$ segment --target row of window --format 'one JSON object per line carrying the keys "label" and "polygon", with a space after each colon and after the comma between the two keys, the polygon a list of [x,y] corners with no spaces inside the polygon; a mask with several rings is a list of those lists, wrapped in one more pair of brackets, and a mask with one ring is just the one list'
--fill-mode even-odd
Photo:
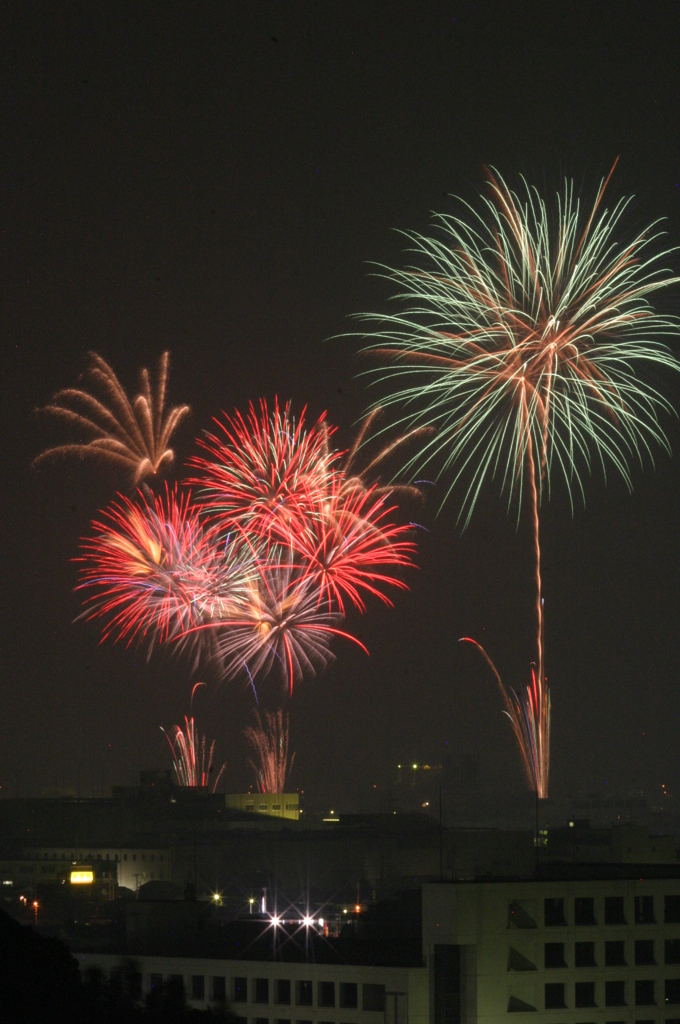
{"label": "row of window", "polygon": [[[291,804],[286,804],[284,808],[288,811],[297,811],[300,806],[296,802]],[[261,812],[266,812],[270,809],[267,803],[259,803],[257,809]],[[280,804],[271,804],[271,811],[282,811],[282,805]],[[254,803],[247,803],[244,805],[246,811],[254,811],[255,807]]]}
{"label": "row of window", "polygon": [[[594,897],[575,897],[573,901],[573,925],[578,926],[593,926],[600,923],[597,918]],[[568,926],[566,900],[561,897],[553,897],[544,899],[544,926],[549,927]],[[628,923],[625,911],[625,900],[623,896],[604,896],[604,925],[624,925]],[[650,895],[640,895],[634,897],[634,924],[657,924],[655,898]],[[520,928],[537,928],[536,922],[521,901],[514,901],[509,904],[508,925]],[[665,924],[680,923],[680,895],[665,895],[663,899],[663,920]]]}
{"label": "row of window", "polygon": [[[100,852],[95,855],[91,852],[86,855],[82,854],[78,859],[91,861],[96,860],[114,860],[118,862],[120,858],[118,853],[111,855],[108,852],[104,855]],[[68,855],[63,851],[60,856],[60,860],[69,860],[73,861],[75,859],[73,851]],[[42,859],[47,860],[55,860],[59,859],[56,854],[52,855],[45,851]],[[155,862],[155,854],[149,854],[149,861]],[[137,861],[137,854],[131,854],[131,861]],[[128,854],[123,854],[123,861],[128,861]],[[164,861],[164,854],[159,854],[159,861]],[[145,862],[146,854],[141,854],[140,859]],[[42,855],[38,852],[35,859],[40,860]]]}
{"label": "row of window", "polygon": [[[574,987],[573,1007],[578,1008],[595,1007],[599,1005],[596,998],[596,982],[575,982]],[[636,1006],[653,1006],[657,1004],[656,991],[656,982],[652,979],[634,981],[634,1002]],[[604,1006],[609,1007],[627,1006],[626,981],[606,981],[604,985]],[[566,987],[564,983],[546,983],[544,995],[545,999],[545,1009],[560,1009],[567,1008]],[[663,1003],[667,1005],[680,1005],[680,979],[666,979],[663,985]]]}
{"label": "row of window", "polygon": [[[290,979],[275,979],[270,987],[270,979],[264,978],[250,979],[250,1001],[255,1004],[270,1005],[270,988],[273,988],[274,1005],[290,1006],[294,1000],[294,1005],[309,1007],[314,1005],[314,985],[312,981],[300,980],[292,983]],[[333,1009],[336,1005],[336,986],[339,1008],[358,1009],[359,985],[354,982],[341,982],[337,985],[332,981],[321,981],[316,984],[317,993],[316,1006]],[[361,986],[362,1006],[363,1011],[385,1011],[385,985],[364,982]],[[236,1004],[248,1003],[249,978],[244,977],[233,977],[231,981],[230,1001]],[[227,979],[223,976],[214,976],[209,979],[211,1000],[224,1003],[227,998]],[[207,988],[205,975],[191,975],[190,980],[191,999],[202,1001],[206,999]],[[162,974],[150,974],[150,987],[153,992],[163,987],[164,982]],[[173,985],[184,984],[182,975],[173,975],[169,980]]]}
{"label": "row of window", "polygon": [[[634,940],[633,949],[633,959],[635,966],[655,966],[657,962],[654,939]],[[617,967],[628,966],[626,955],[626,945],[624,941],[615,940],[604,942],[604,967]],[[564,942],[549,942],[544,945],[544,968],[564,968],[568,966]],[[574,967],[597,967],[594,942],[590,941],[574,942]],[[666,939],[663,943],[663,964],[668,965],[680,964],[680,939]]]}

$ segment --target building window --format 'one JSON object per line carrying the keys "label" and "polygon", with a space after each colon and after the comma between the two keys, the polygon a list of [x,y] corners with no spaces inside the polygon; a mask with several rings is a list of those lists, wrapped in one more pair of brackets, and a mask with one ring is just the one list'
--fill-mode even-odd
{"label": "building window", "polygon": [[588,982],[575,982],[575,1007],[579,1008],[596,1006],[595,997],[595,983],[590,981]]}
{"label": "building window", "polygon": [[622,1006],[626,1005],[625,1000],[625,981],[605,981],[605,1006]]}
{"label": "building window", "polygon": [[509,904],[508,913],[508,927],[513,927],[521,929],[533,929],[537,927],[536,922],[526,908],[518,901],[513,901]]}
{"label": "building window", "polygon": [[269,1019],[269,1018],[264,1017],[266,1018],[254,1018],[254,1024],[270,1024]]}
{"label": "building window", "polygon": [[258,1004],[269,1004],[269,983],[267,978],[255,978],[255,992],[253,1001]]}
{"label": "building window", "polygon": [[595,945],[593,941],[575,942],[575,952],[574,963],[576,967],[592,967],[596,966],[595,959]]}
{"label": "building window", "polygon": [[558,1009],[566,1007],[565,996],[565,987],[563,983],[545,983],[545,1009]]}
{"label": "building window", "polygon": [[634,945],[635,955],[635,962],[636,966],[647,966],[655,964],[654,951],[654,944],[653,940],[636,940]]}
{"label": "building window", "polygon": [[564,943],[545,943],[544,956],[544,964],[545,968],[562,968],[566,967],[566,963],[564,953]]}
{"label": "building window", "polygon": [[594,900],[592,897],[577,897],[574,901],[574,921],[575,925],[580,926],[595,925]]}
{"label": "building window", "polygon": [[212,997],[213,1001],[222,1003],[226,1002],[226,984],[224,976],[216,976],[212,978]]}
{"label": "building window", "polygon": [[248,811],[253,812],[254,810],[254,804],[252,803],[246,803],[245,806],[245,811]]}
{"label": "building window", "polygon": [[664,963],[668,965],[675,964],[680,964],[680,939],[666,939],[664,945]]}
{"label": "building window", "polygon": [[654,979],[643,979],[635,981],[635,1003],[639,1006],[655,1005],[654,990]]}
{"label": "building window", "polygon": [[267,804],[265,803],[260,803],[259,806],[259,811],[262,812],[266,812],[268,808]]}
{"label": "building window", "polygon": [[291,999],[291,983],[289,979],[276,979],[275,984],[275,1003],[279,1005],[290,1005]]}
{"label": "building window", "polygon": [[163,985],[163,974],[153,973],[150,976],[150,990],[153,992],[161,992]]}
{"label": "building window", "polygon": [[276,1019],[274,1024],[291,1024],[290,1019]]}
{"label": "building window", "polygon": [[328,1008],[335,1006],[335,983],[331,981],[322,981],[318,983],[318,990],[317,997],[318,1001],[317,1006]]}
{"label": "building window", "polygon": [[203,975],[192,975],[192,989],[191,987],[192,994],[191,996],[192,1000],[204,1000],[205,996],[205,979]]}
{"label": "building window", "polygon": [[564,909],[564,899],[560,898],[546,898],[544,901],[544,920],[545,926],[564,926],[567,924]]}
{"label": "building window", "polygon": [[313,987],[311,981],[296,981],[296,1005],[301,1006],[313,1006]]}
{"label": "building window", "polygon": [[247,993],[248,989],[246,977],[235,977],[233,980],[233,1002],[243,1003],[247,1002]]}
{"label": "building window", "polygon": [[272,810],[275,811],[280,811],[281,809],[281,804],[272,804]]}
{"label": "building window", "polygon": [[616,940],[618,941],[605,941],[605,966],[610,967],[626,966],[625,953],[625,942]]}
{"label": "building window", "polygon": [[605,925],[613,925],[626,924],[624,901],[623,896],[613,896],[611,897],[605,897],[604,903],[605,915]]}
{"label": "building window", "polygon": [[339,1003],[341,1008],[354,1009],[358,1008],[358,988],[357,983],[349,982],[340,982],[339,989]]}
{"label": "building window", "polygon": [[645,924],[654,923],[654,917],[653,896],[635,896],[635,924]]}
{"label": "building window", "polygon": [[664,898],[664,923],[680,923],[680,895],[666,895]]}
{"label": "building window", "polygon": [[665,1004],[680,1004],[680,979],[665,979]]}
{"label": "building window", "polygon": [[169,1005],[184,1005],[185,998],[184,981],[183,975],[179,974],[172,974],[164,987]]}
{"label": "building window", "polygon": [[373,1011],[384,1012],[385,1008],[385,985],[370,983],[364,983],[362,986],[362,1006],[364,1011]]}

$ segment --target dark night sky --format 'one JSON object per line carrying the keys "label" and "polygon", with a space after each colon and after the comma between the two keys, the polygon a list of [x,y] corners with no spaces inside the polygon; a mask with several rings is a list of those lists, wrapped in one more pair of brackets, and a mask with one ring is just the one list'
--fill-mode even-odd
{"label": "dark night sky", "polygon": [[[180,466],[212,415],[261,396],[288,398],[315,417],[325,408],[346,443],[366,402],[354,340],[324,341],[349,328],[348,314],[385,307],[386,286],[367,274],[367,260],[400,264],[403,242],[392,228],[426,229],[431,210],[451,210],[450,192],[471,196],[482,186],[484,163],[509,176],[519,172],[552,190],[566,172],[588,196],[620,153],[612,194],[635,193],[633,224],[665,214],[672,244],[680,244],[680,9],[676,3],[364,3],[14,4],[3,25],[1,316],[6,374],[2,406],[2,642],[0,754],[1,794],[39,793],[49,785],[81,783],[83,789],[133,780],[140,766],[170,766],[158,725],[171,726],[187,710],[191,681],[179,663],[99,644],[96,629],[76,622],[73,555],[90,519],[121,483],[106,471],[71,464],[31,471],[29,462],[52,436],[32,412],[58,388],[76,382],[90,348],[110,359],[129,389],[165,348],[172,350],[171,399],[191,403],[192,419],[177,437]],[[422,513],[421,567],[393,611],[374,606],[357,626],[372,656],[338,645],[336,663],[322,678],[300,685],[291,708],[296,783],[314,798],[347,804],[384,779],[398,759],[478,752],[486,787],[521,787],[518,761],[492,682],[457,638],[468,632],[483,638],[509,680],[521,680],[531,654],[530,543],[490,486],[472,527],[461,537],[453,506],[437,518],[434,499]],[[587,482],[587,507],[573,517],[560,487],[542,518],[549,671],[553,696],[553,792],[680,788],[677,735],[680,718],[680,428],[670,423],[673,460],[659,452],[656,469],[638,473],[632,498],[618,480]],[[248,694],[232,686],[201,693],[194,710],[229,762],[229,786],[242,787],[247,779],[240,733],[252,707]]]}

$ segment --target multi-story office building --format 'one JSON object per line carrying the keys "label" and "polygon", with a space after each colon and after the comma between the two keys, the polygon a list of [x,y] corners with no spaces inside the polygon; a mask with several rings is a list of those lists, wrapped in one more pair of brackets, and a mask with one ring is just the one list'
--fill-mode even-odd
{"label": "multi-story office building", "polygon": [[602,869],[597,880],[582,870],[581,877],[568,881],[485,882],[430,884],[423,886],[423,953],[430,973],[430,1024],[498,1024],[502,1022],[547,1024],[680,1024],[680,877],[657,877],[663,872],[638,869],[637,877],[602,879]]}
{"label": "multi-story office building", "polygon": [[[229,1003],[238,1024],[408,1024],[428,1024],[428,973],[423,967],[389,967],[369,965],[269,962],[191,957],[162,957],[144,956],[135,958],[140,996],[147,995],[171,982],[182,982],[189,1005],[199,1008]],[[107,977],[124,968],[122,957],[98,954],[82,954],[77,957],[82,969],[96,967]]]}

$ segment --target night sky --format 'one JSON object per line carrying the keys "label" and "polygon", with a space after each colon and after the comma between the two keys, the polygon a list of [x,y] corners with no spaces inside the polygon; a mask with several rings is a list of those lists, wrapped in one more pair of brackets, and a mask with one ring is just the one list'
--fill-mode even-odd
{"label": "night sky", "polygon": [[[326,409],[345,446],[367,402],[357,339],[327,340],[352,329],[351,313],[385,309],[389,286],[369,274],[371,260],[400,266],[404,241],[394,229],[427,230],[431,211],[453,211],[452,193],[471,198],[483,187],[485,164],[511,178],[520,172],[551,193],[568,174],[587,200],[620,154],[610,195],[636,194],[629,222],[634,227],[665,215],[671,244],[680,245],[680,7],[675,3],[393,3],[389,2],[17,5],[5,10],[3,24],[0,321],[4,345],[2,420],[2,604],[0,782],[2,795],[38,795],[53,786],[79,786],[83,793],[134,781],[140,768],[171,766],[162,732],[188,711],[192,678],[179,661],[100,643],[96,626],[79,623],[73,559],[91,518],[125,483],[107,468],[69,462],[31,470],[31,459],[64,434],[33,414],[58,388],[75,384],[91,348],[110,360],[127,388],[135,391],[139,368],[171,349],[170,401],[190,403],[192,416],[175,437],[179,469],[195,449],[194,439],[218,412],[277,395],[315,418]],[[469,633],[483,640],[509,683],[523,681],[532,652],[530,539],[490,485],[467,533],[456,527],[456,500],[438,516],[436,491],[414,514],[421,522],[419,565],[391,611],[374,602],[355,627],[371,654],[338,642],[335,663],[323,676],[298,686],[290,707],[292,747],[297,751],[292,783],[318,803],[356,806],[389,777],[398,761],[477,753],[484,787],[498,791],[523,787],[517,754],[492,680],[458,638]],[[655,466],[635,471],[632,497],[614,476],[586,481],[587,504],[572,517],[567,495],[559,485],[542,516],[548,669],[553,701],[552,793],[562,796],[584,790],[679,792],[680,658],[680,427],[668,422],[673,459],[658,451]],[[250,781],[241,729],[251,720],[252,696],[238,684],[221,686],[209,675],[196,700],[195,715],[228,763],[228,788],[241,789]],[[662,383],[680,410],[679,381]],[[677,291],[667,308],[678,313]]]}

